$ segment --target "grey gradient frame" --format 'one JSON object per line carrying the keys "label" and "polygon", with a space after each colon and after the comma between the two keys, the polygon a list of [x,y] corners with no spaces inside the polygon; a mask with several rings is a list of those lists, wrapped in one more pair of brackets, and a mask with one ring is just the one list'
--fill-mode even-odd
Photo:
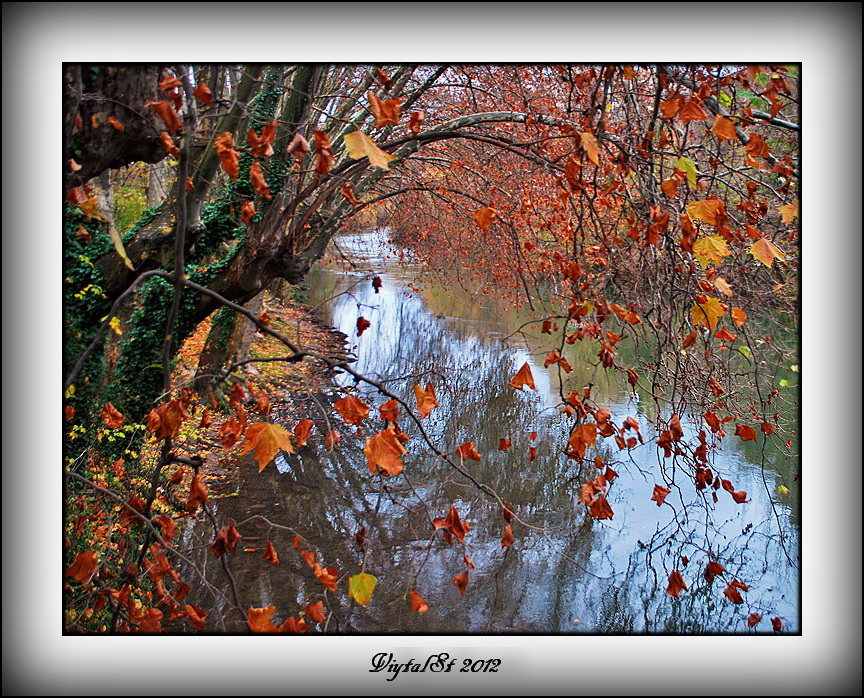
{"label": "grey gradient frame", "polygon": [[[245,3],[240,4],[132,3],[115,4],[3,3],[3,293],[3,421],[3,695],[265,694],[440,694],[458,689],[472,695],[600,694],[861,694],[860,430],[861,312],[861,189],[861,3],[533,3],[521,5],[422,3],[339,4]],[[62,62],[149,62],[185,60],[200,62],[460,62],[464,63],[695,62],[802,62],[803,83],[803,409],[802,635],[796,636],[626,637],[502,636],[226,637],[70,637],[61,635],[61,437],[62,433],[60,71]],[[445,651],[455,658],[502,658],[498,674],[406,674],[392,681],[369,671],[373,654],[390,651],[402,662]]]}

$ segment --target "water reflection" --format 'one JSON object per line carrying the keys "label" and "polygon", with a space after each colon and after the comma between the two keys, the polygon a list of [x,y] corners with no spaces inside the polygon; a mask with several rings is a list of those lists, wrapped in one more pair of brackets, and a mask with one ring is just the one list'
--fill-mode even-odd
{"label": "water reflection", "polygon": [[[404,415],[399,424],[409,435],[404,477],[382,480],[369,474],[362,451],[364,438],[380,428],[375,408],[386,399],[364,384],[353,389],[374,408],[362,439],[344,424],[341,446],[329,454],[319,438],[280,465],[259,475],[254,463],[241,463],[237,496],[218,501],[220,513],[241,521],[256,513],[293,528],[319,550],[319,560],[343,573],[357,574],[364,558],[353,537],[364,526],[370,547],[365,569],[380,580],[370,606],[349,605],[342,580],[333,605],[342,624],[328,630],[368,632],[422,632],[663,633],[748,632],[746,617],[753,611],[765,616],[755,630],[770,631],[769,617],[781,616],[786,630],[798,631],[797,533],[789,521],[789,510],[772,500],[776,475],[750,463],[728,438],[711,467],[748,492],[749,502],[737,505],[723,489],[716,504],[708,491],[696,492],[682,465],[656,454],[650,425],[634,399],[613,382],[596,386],[619,424],[629,414],[638,419],[646,444],[628,452],[600,444],[599,451],[619,476],[608,490],[614,519],[596,522],[577,501],[579,486],[597,472],[566,457],[564,450],[572,422],[558,410],[559,378],[523,347],[504,341],[513,327],[494,307],[461,309],[453,305],[433,315],[426,300],[433,291],[417,292],[416,268],[389,248],[382,232],[341,237],[339,247],[358,267],[347,271],[319,267],[309,278],[311,304],[321,303],[324,317],[348,336],[358,370],[385,383],[389,390],[413,402],[413,385],[433,382],[440,405],[423,423],[431,438],[449,452],[470,439],[483,457],[465,466],[509,502],[522,522],[512,524],[516,543],[504,550],[499,543],[504,523],[499,507],[425,449],[416,430]],[[260,531],[260,552],[239,557],[234,571],[249,607],[275,604],[283,619],[321,596],[322,588],[290,545],[293,535],[258,520],[244,525]],[[445,515],[452,503],[471,528],[463,544],[448,545],[432,531],[431,518]],[[517,392],[507,382],[525,361],[531,366],[538,391]],[[722,592],[732,578],[748,584],[742,606],[730,603]],[[689,589],[676,599],[665,593],[670,571],[679,569]],[[302,416],[322,421],[312,400],[283,418],[290,427]],[[428,614],[412,613],[406,597],[415,586],[430,606]],[[709,558],[720,560],[727,572],[709,584],[702,573]],[[466,568],[465,554],[473,563],[464,598],[450,580]],[[267,539],[274,541],[282,564],[274,567],[260,558]],[[654,484],[664,484],[672,490],[662,508],[650,499]],[[355,324],[361,315],[372,325],[358,338]],[[354,380],[344,373],[335,379],[342,388],[354,387]],[[512,437],[512,449],[498,451],[499,438]],[[378,294],[372,286],[370,270],[383,280]],[[535,460],[528,458],[531,445],[538,447]]]}

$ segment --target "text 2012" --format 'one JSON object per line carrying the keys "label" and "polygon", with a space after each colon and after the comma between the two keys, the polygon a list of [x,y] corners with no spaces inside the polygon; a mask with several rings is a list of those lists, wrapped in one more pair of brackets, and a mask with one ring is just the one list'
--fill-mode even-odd
{"label": "text 2012", "polygon": [[[416,673],[423,673],[428,671],[434,673],[447,673],[452,671],[458,664],[460,660],[453,658],[447,653],[432,654],[423,661],[417,661],[412,658],[405,662],[396,662],[393,653],[380,652],[373,657],[370,672],[378,672],[385,671],[392,674],[386,681],[393,681],[401,672]],[[502,660],[495,658],[490,659],[462,659],[458,672],[483,673],[481,672],[496,673]]]}

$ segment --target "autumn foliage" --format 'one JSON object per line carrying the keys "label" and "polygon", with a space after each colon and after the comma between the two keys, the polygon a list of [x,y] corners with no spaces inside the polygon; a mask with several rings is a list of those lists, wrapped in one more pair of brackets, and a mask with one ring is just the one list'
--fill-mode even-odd
{"label": "autumn foliage", "polygon": [[[711,512],[722,496],[744,514],[755,498],[715,465],[722,448],[774,446],[792,452],[793,428],[781,419],[779,403],[791,400],[778,374],[797,359],[790,333],[797,319],[798,231],[797,78],[787,66],[441,66],[246,67],[235,75],[213,65],[162,70],[153,93],[123,114],[67,114],[68,132],[81,141],[101,127],[116,139],[131,134],[130,112],[148,121],[150,150],[175,164],[174,199],[120,233],[89,183],[99,167],[64,154],[64,202],[71,222],[68,323],[76,354],[66,368],[64,419],[69,436],[64,566],[67,618],[76,632],[215,631],[216,603],[193,594],[182,529],[206,521],[213,527],[202,550],[228,581],[232,619],[251,633],[310,633],[349,627],[350,614],[396,594],[367,569],[370,548],[388,539],[381,501],[407,509],[418,544],[447,557],[446,594],[430,595],[421,572],[406,574],[399,601],[418,615],[465,598],[490,572],[473,571],[482,546],[497,565],[516,557],[530,527],[478,473],[517,451],[526,463],[549,462],[557,487],[567,488],[582,525],[598,532],[617,523],[630,505],[619,490],[638,450],[656,452],[658,469],[633,496],[659,516],[678,515],[687,489]],[[239,312],[272,280],[301,281],[341,227],[355,215],[387,219],[391,236],[431,278],[459,272],[459,285],[481,305],[488,299],[526,319],[514,333],[528,350],[495,386],[466,386],[525,402],[551,396],[545,412],[566,426],[562,440],[510,426],[505,415],[493,415],[502,428],[488,441],[469,423],[448,444],[439,431],[448,419],[449,379],[406,369],[406,391],[355,371],[345,356],[320,352],[295,339],[263,309],[238,314],[285,351],[272,359],[348,375],[331,400],[302,385],[287,400],[240,372],[258,359],[230,361],[216,308]],[[206,475],[217,460],[227,471],[249,465],[261,478],[278,477],[287,468],[309,468],[304,456],[325,450],[340,457],[348,439],[362,452],[356,475],[368,490],[373,514],[344,534],[354,556],[327,562],[292,511],[240,522],[221,516]],[[741,624],[753,629],[763,616],[747,606],[748,584],[715,558],[705,560],[701,580],[686,558],[666,567],[658,594],[671,605],[722,577],[716,596],[740,610]],[[236,589],[230,566],[252,550],[258,563],[276,571],[297,563],[311,592],[291,609],[249,599]],[[213,339],[199,355],[219,356],[224,364],[190,377],[174,366],[179,342],[208,316]],[[450,476],[496,512],[495,530],[483,530],[467,506],[439,484]],[[635,396],[632,412],[622,414],[591,390],[606,380]],[[364,307],[350,339],[356,349],[382,328]],[[78,439],[85,419],[101,431],[83,447]],[[209,433],[219,456],[201,448],[201,433]],[[415,508],[398,499],[409,490],[421,501]],[[383,279],[371,274],[362,279],[380,293]],[[103,250],[94,264],[85,254],[91,245]]]}

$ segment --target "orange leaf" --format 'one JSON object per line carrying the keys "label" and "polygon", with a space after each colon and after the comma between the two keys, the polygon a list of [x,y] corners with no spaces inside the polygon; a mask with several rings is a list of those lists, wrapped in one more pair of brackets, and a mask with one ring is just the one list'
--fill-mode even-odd
{"label": "orange leaf", "polygon": [[324,610],[323,601],[317,601],[307,605],[305,609],[306,616],[316,623],[322,623],[326,621],[326,616]]}
{"label": "orange leaf", "polygon": [[156,439],[171,438],[177,438],[183,419],[187,416],[178,400],[172,400],[153,410],[145,416],[148,424],[147,429]]}
{"label": "orange leaf", "polygon": [[334,407],[340,415],[347,423],[355,426],[359,426],[362,420],[369,416],[369,406],[353,395],[348,395],[335,403]]}
{"label": "orange leaf", "polygon": [[386,402],[379,407],[380,416],[384,420],[391,422],[395,425],[398,414],[399,404],[394,398]]}
{"label": "orange leaf", "polygon": [[275,606],[270,606],[263,608],[250,608],[247,614],[247,623],[250,630],[255,633],[272,633],[278,630],[271,620],[271,617],[275,611]]}
{"label": "orange leaf", "polygon": [[594,446],[596,442],[597,429],[597,425],[593,423],[585,423],[576,427],[571,434],[568,443],[572,450],[572,454],[580,458],[585,458],[586,447]]}
{"label": "orange leaf", "polygon": [[280,563],[279,562],[278,556],[273,545],[271,541],[268,541],[266,550],[263,556],[264,559],[270,562],[275,565]]}
{"label": "orange leaf", "polygon": [[731,342],[736,340],[738,335],[732,333],[725,327],[715,333],[716,338]]}
{"label": "orange leaf", "polygon": [[711,131],[717,136],[719,140],[737,140],[737,134],[735,128],[735,124],[730,120],[718,114],[715,117]]}
{"label": "orange leaf", "polygon": [[269,200],[272,199],[269,188],[264,178],[260,164],[257,160],[252,163],[250,170],[250,181],[254,189],[264,198]]}
{"label": "orange leaf", "polygon": [[559,363],[562,358],[560,354],[557,349],[553,349],[547,356],[544,362],[544,368],[548,368],[548,366],[554,363]]}
{"label": "orange leaf", "polygon": [[357,329],[357,337],[361,336],[363,332],[371,326],[371,323],[367,320],[363,316],[358,317],[356,325]]}
{"label": "orange leaf", "polygon": [[452,582],[459,590],[461,595],[465,597],[468,580],[468,574],[467,570],[463,572],[454,576]]}
{"label": "orange leaf", "polygon": [[236,444],[239,439],[242,429],[241,424],[233,417],[231,417],[220,426],[219,435],[222,446],[226,450],[230,450]]}
{"label": "orange leaf", "polygon": [[370,472],[374,474],[379,471],[384,475],[398,475],[403,471],[404,465],[401,459],[407,452],[396,435],[395,424],[391,423],[385,430],[366,440],[364,450]]}
{"label": "orange leaf", "polygon": [[331,592],[336,592],[337,588],[338,573],[332,568],[321,568],[316,562],[313,567],[313,572],[317,579]]}
{"label": "orange leaf", "polygon": [[519,370],[510,382],[509,385],[510,385],[520,391],[526,384],[531,389],[537,391],[529,364],[526,362]]}
{"label": "orange leaf", "polygon": [[677,116],[680,110],[680,99],[676,97],[668,100],[661,101],[659,105],[662,118],[667,120],[672,119]]}
{"label": "orange leaf", "polygon": [[679,120],[684,123],[687,123],[693,121],[703,121],[708,119],[708,115],[705,111],[699,98],[694,96],[684,105],[679,114]]}
{"label": "orange leaf", "polygon": [[678,570],[674,570],[669,577],[669,584],[666,590],[666,593],[672,596],[677,597],[682,590],[687,590],[688,588],[685,584],[682,576]]}
{"label": "orange leaf", "polygon": [[116,130],[121,131],[121,132],[126,130],[123,124],[113,116],[108,117],[108,123],[112,125]]}
{"label": "orange leaf", "polygon": [[435,392],[434,387],[431,382],[426,384],[426,390],[422,389],[419,385],[415,385],[415,396],[417,401],[419,414],[421,418],[425,418],[430,414],[432,409],[440,407]]}
{"label": "orange leaf", "polygon": [[254,456],[259,465],[259,473],[271,462],[280,450],[290,453],[294,453],[289,434],[285,428],[280,425],[266,422],[260,422],[250,426],[246,432],[244,445],[241,451],[241,455],[254,449]]}
{"label": "orange leaf", "polygon": [[102,410],[101,415],[103,421],[109,429],[119,429],[123,424],[125,420],[124,416],[120,412],[116,410],[110,402],[106,402]]}
{"label": "orange leaf", "polygon": [[458,512],[453,505],[449,511],[447,517],[437,517],[433,519],[433,525],[436,530],[443,529],[445,538],[449,544],[450,540],[450,534],[452,533],[460,543],[464,541],[464,537],[470,530],[469,523],[461,521]]}
{"label": "orange leaf", "polygon": [[272,408],[269,398],[265,390],[261,389],[256,397],[256,403],[254,408],[257,413],[263,415],[269,414]]}
{"label": "orange leaf", "polygon": [[772,627],[775,632],[782,632],[782,620],[778,617],[772,617],[771,619]]}
{"label": "orange leaf", "polygon": [[423,110],[412,112],[409,122],[408,128],[414,136],[418,136],[425,122],[425,113]]}
{"label": "orange leaf", "polygon": [[346,181],[341,188],[341,192],[344,198],[353,206],[360,206],[364,203],[357,198],[352,187],[350,183]]}
{"label": "orange leaf", "polygon": [[244,201],[242,205],[241,214],[241,218],[244,223],[247,227],[256,214],[254,204],[250,201]]}
{"label": "orange leaf", "polygon": [[182,128],[182,123],[179,118],[171,101],[165,100],[161,100],[158,102],[148,102],[146,106],[152,106],[154,110],[159,116],[165,124],[168,129],[168,131],[172,133]]}
{"label": "orange leaf", "polygon": [[595,165],[599,166],[599,154],[600,152],[596,137],[592,134],[587,132],[580,132],[581,140],[581,146],[589,158]]}
{"label": "orange leaf", "polygon": [[380,68],[376,68],[376,77],[384,89],[385,91],[389,91],[392,86],[392,80],[390,76],[387,72]]}
{"label": "orange leaf", "polygon": [[387,125],[398,125],[400,116],[400,109],[401,99],[395,99],[381,100],[374,92],[368,91],[367,96],[369,100],[369,107],[375,118],[375,128],[381,128]]}
{"label": "orange leaf", "polygon": [[508,547],[513,544],[514,540],[511,527],[508,523],[504,528],[504,530],[501,541],[501,547]]}
{"label": "orange leaf", "polygon": [[670,178],[661,182],[661,190],[665,193],[667,197],[671,199],[675,197],[679,184],[677,179]]}
{"label": "orange leaf", "polygon": [[671,490],[662,486],[655,484],[651,500],[656,501],[658,507],[662,505],[666,497],[671,491]]}
{"label": "orange leaf", "polygon": [[735,581],[731,582],[724,591],[724,595],[730,602],[734,604],[739,605],[744,603],[743,597],[742,597],[738,587],[735,583]]}
{"label": "orange leaf", "polygon": [[782,262],[786,262],[786,256],[779,248],[770,241],[764,238],[760,238],[753,243],[749,252],[754,258],[769,268],[773,265],[774,260],[777,259]]}
{"label": "orange leaf", "polygon": [[688,348],[696,343],[697,336],[696,332],[690,332],[685,338],[682,344],[682,348],[684,349]]}
{"label": "orange leaf", "polygon": [[313,421],[305,418],[300,420],[293,430],[294,435],[297,442],[297,446],[305,446],[313,426]]}
{"label": "orange leaf", "polygon": [[192,627],[202,632],[206,631],[205,623],[206,619],[209,614],[199,607],[191,605],[184,605],[184,610],[189,621]]}
{"label": "orange leaf", "polygon": [[325,439],[328,448],[331,452],[341,439],[340,434],[333,429],[326,434]]}
{"label": "orange leaf", "polygon": [[219,156],[222,167],[232,180],[236,182],[239,172],[239,155],[233,147],[233,135],[226,131],[216,138],[214,143],[217,154]]}
{"label": "orange leaf", "polygon": [[492,222],[497,215],[497,210],[485,206],[471,213],[471,214],[483,232],[487,234]]}
{"label": "orange leaf", "polygon": [[713,283],[715,287],[719,291],[728,297],[732,297],[734,294],[729,283],[725,279],[721,277],[716,277]]}
{"label": "orange leaf", "polygon": [[199,475],[194,475],[190,484],[190,490],[185,509],[188,514],[193,515],[197,512],[198,506],[208,500],[208,495],[205,487],[202,483]]}
{"label": "orange leaf", "polygon": [[89,582],[95,574],[98,568],[98,556],[94,553],[87,551],[78,553],[70,566],[66,569],[65,576],[72,577],[80,583],[85,584]]}
{"label": "orange leaf", "polygon": [[479,461],[481,458],[475,447],[473,441],[470,441],[463,444],[456,449],[456,454],[463,460],[475,460]]}
{"label": "orange leaf", "polygon": [[292,155],[299,160],[311,151],[311,147],[308,141],[298,132],[293,138],[286,149],[288,154]]}
{"label": "orange leaf", "polygon": [[72,420],[74,418],[75,410],[73,406],[67,405],[64,410],[65,414],[65,418],[67,422]]}
{"label": "orange leaf", "polygon": [[205,105],[209,105],[212,101],[213,95],[211,91],[205,83],[199,82],[193,92],[193,96]]}
{"label": "orange leaf", "polygon": [[752,427],[736,423],[735,434],[739,436],[742,441],[746,441],[751,440],[756,441],[757,439],[755,431]]}
{"label": "orange leaf", "polygon": [[590,505],[588,510],[590,515],[594,518],[600,520],[613,518],[614,513],[605,496],[598,495]]}
{"label": "orange leaf", "polygon": [[512,440],[509,436],[508,438],[501,438],[499,441],[499,447],[498,445],[499,450],[505,451],[509,449],[512,445]]}
{"label": "orange leaf", "polygon": [[737,307],[733,307],[731,311],[731,317],[736,326],[741,327],[745,323],[747,316],[745,312],[741,308]]}
{"label": "orange leaf", "polygon": [[277,122],[274,120],[262,127],[260,136],[257,134],[254,129],[250,128],[247,133],[247,144],[251,147],[253,157],[269,157],[273,155],[272,143],[275,137]]}
{"label": "orange leaf", "polygon": [[759,623],[762,618],[761,614],[753,612],[747,617],[747,623],[748,627],[753,627]]}
{"label": "orange leaf", "polygon": [[423,613],[429,610],[428,606],[420,594],[416,590],[411,590],[410,594],[410,598],[412,610],[419,613]]}
{"label": "orange leaf", "polygon": [[180,155],[180,150],[174,142],[170,135],[163,130],[160,134],[160,141],[163,148],[172,158],[178,159]]}
{"label": "orange leaf", "polygon": [[706,580],[709,584],[713,583],[714,577],[723,574],[726,568],[721,564],[713,560],[708,562],[703,574]]}
{"label": "orange leaf", "polygon": [[313,133],[317,158],[316,165],[316,173],[320,175],[327,174],[330,170],[334,159],[332,149],[332,145],[325,131],[319,130],[315,130]]}

